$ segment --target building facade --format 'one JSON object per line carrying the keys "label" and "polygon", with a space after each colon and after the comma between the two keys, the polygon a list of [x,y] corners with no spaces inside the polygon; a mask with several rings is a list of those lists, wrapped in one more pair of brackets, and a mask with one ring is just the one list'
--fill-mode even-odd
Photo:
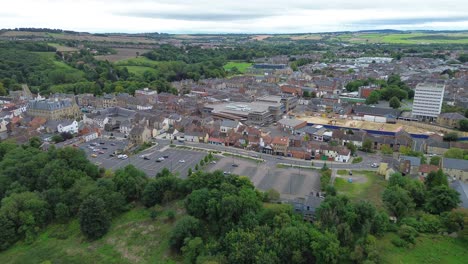
{"label": "building facade", "polygon": [[27,109],[27,115],[35,117],[43,117],[49,120],[72,119],[76,119],[81,116],[81,112],[78,106],[74,101],[67,99],[56,99],[54,100],[33,100],[29,101]]}
{"label": "building facade", "polygon": [[413,106],[412,115],[419,120],[424,121],[434,121],[438,117],[441,112],[442,105],[445,89],[445,85],[441,84],[424,83],[420,83],[416,86]]}

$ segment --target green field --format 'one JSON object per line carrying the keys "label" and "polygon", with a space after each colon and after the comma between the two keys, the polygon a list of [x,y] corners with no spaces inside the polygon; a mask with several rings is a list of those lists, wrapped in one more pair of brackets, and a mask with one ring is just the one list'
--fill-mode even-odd
{"label": "green field", "polygon": [[240,71],[238,72],[244,73],[248,70],[246,69],[252,66],[252,63],[242,62],[236,62],[230,61],[232,62],[228,62],[225,66],[224,64],[224,68],[226,71],[230,71],[230,70],[235,67]]}
{"label": "green field", "polygon": [[[110,231],[101,239],[91,242],[87,241],[81,233],[78,221],[74,220],[67,224],[61,225],[57,224],[51,225],[44,230],[32,244],[28,245],[23,242],[18,243],[9,249],[0,253],[0,263],[42,263],[48,261],[52,263],[175,263],[181,262],[181,257],[172,253],[169,248],[168,240],[172,226],[183,213],[182,202],[170,206],[157,208],[158,216],[154,221],[149,216],[149,209],[135,208],[114,219]],[[172,222],[168,220],[166,214],[169,209],[177,212],[176,220]]]}
{"label": "green field", "polygon": [[365,200],[369,201],[379,208],[383,207],[381,196],[387,183],[383,178],[384,177],[378,175],[374,172],[368,171],[353,171],[353,177],[364,177],[365,182],[361,182],[354,180],[351,184],[347,180],[348,176],[344,176],[343,178],[336,178],[334,185],[338,193],[347,195],[351,200],[357,201],[361,200]]}
{"label": "green field", "polygon": [[122,67],[126,67],[130,73],[132,73],[136,75],[141,76],[147,71],[155,73],[157,73],[157,70],[153,68],[144,66],[119,66]]}
{"label": "green field", "polygon": [[330,40],[337,40],[349,42],[362,43],[377,43],[400,44],[468,44],[468,33],[464,32],[456,33],[428,33],[415,32],[411,33],[350,33],[339,35]]}
{"label": "green field", "polygon": [[145,57],[139,56],[141,57],[121,60],[115,62],[115,65],[120,66],[137,66],[154,67],[158,65],[159,63],[156,61],[151,60]]}
{"label": "green field", "polygon": [[413,247],[409,248],[401,248],[394,246],[391,242],[391,240],[397,237],[394,233],[390,233],[381,238],[377,239],[378,250],[381,254],[381,263],[396,264],[404,263],[407,264],[416,264],[421,263],[428,264],[451,263],[451,264],[464,263],[468,260],[468,242],[458,239],[446,236],[438,235],[430,235],[422,234],[416,239],[417,241]]}

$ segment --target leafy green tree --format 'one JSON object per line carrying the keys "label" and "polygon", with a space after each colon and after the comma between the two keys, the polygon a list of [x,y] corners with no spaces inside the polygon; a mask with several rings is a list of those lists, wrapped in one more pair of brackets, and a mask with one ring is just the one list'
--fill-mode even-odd
{"label": "leafy green tree", "polygon": [[323,233],[315,232],[313,236],[313,240],[311,244],[312,253],[315,257],[318,263],[338,263],[340,254],[340,245],[338,240],[335,234],[327,231]]}
{"label": "leafy green tree", "polygon": [[458,139],[458,134],[456,132],[453,132],[449,133],[445,135],[444,134],[443,140],[446,141],[457,141]]}
{"label": "leafy green tree", "polygon": [[468,120],[466,119],[461,120],[459,122],[460,130],[463,131],[468,132]]}
{"label": "leafy green tree", "polygon": [[[16,235],[15,241],[22,238],[25,238],[26,242],[31,243],[35,237],[38,230],[45,225],[50,218],[50,214],[47,202],[42,199],[37,193],[27,192],[23,192],[21,193],[14,193],[5,198],[1,202],[0,215],[7,218],[3,220],[8,226],[12,223],[15,225]],[[5,233],[12,232],[8,228]]]}
{"label": "leafy green tree", "polygon": [[444,155],[445,158],[462,159],[464,158],[464,151],[462,149],[458,148],[451,148],[445,152]]}
{"label": "leafy green tree", "polygon": [[393,97],[389,100],[389,106],[393,108],[394,109],[396,109],[400,107],[401,105],[400,100],[395,96]]}
{"label": "leafy green tree", "polygon": [[433,156],[432,158],[431,156],[430,162],[429,164],[431,165],[440,166],[440,164],[441,158],[438,156]]}
{"label": "leafy green tree", "polygon": [[64,141],[63,137],[59,134],[55,135],[54,134],[51,138],[52,142],[57,143],[63,142]]}
{"label": "leafy green tree", "polygon": [[460,202],[460,194],[456,191],[452,189],[445,185],[440,185],[433,188],[428,192],[426,206],[426,210],[431,213],[438,214],[445,212],[457,207]]}
{"label": "leafy green tree", "polygon": [[128,201],[132,201],[140,199],[147,182],[146,176],[144,172],[137,169],[132,165],[129,165],[124,168],[116,170],[113,180],[116,186],[118,191],[122,193]]}
{"label": "leafy green tree", "polygon": [[307,91],[303,91],[302,96],[305,98],[310,98],[311,96],[310,92],[306,90]]}
{"label": "leafy green tree", "polygon": [[66,204],[62,203],[57,203],[55,206],[54,214],[55,212],[55,218],[60,222],[66,222],[70,216],[70,212],[68,207]]}
{"label": "leafy green tree", "polygon": [[109,214],[106,209],[104,201],[102,199],[95,196],[91,196],[84,200],[80,207],[78,216],[79,218],[80,228],[82,232],[87,238],[92,240],[100,238],[106,234],[109,228],[111,223],[111,219]]}
{"label": "leafy green tree", "polygon": [[142,199],[145,206],[150,207],[154,206],[156,204],[163,202],[168,202],[178,197],[179,196],[178,189],[180,183],[179,179],[173,176],[164,177],[156,178],[148,183],[145,188],[143,192]]}
{"label": "leafy green tree", "polygon": [[362,150],[366,152],[371,152],[372,150],[372,141],[369,139],[365,139],[362,145]]}
{"label": "leafy green tree", "polygon": [[197,258],[204,253],[204,245],[203,240],[199,237],[194,237],[196,238],[188,239],[186,240],[183,247],[181,249],[182,252],[186,263],[197,263]]}
{"label": "leafy green tree", "polygon": [[393,154],[393,150],[389,145],[385,144],[381,146],[381,152],[384,154],[390,155]]}
{"label": "leafy green tree", "polygon": [[460,54],[458,58],[459,61],[463,63],[468,62],[468,54]]}
{"label": "leafy green tree", "polygon": [[356,145],[351,142],[347,142],[349,143],[346,143],[346,147],[350,150],[352,155],[354,155],[356,153],[357,149]]}
{"label": "leafy green tree", "polygon": [[389,211],[397,217],[401,217],[405,215],[413,209],[415,205],[410,196],[408,192],[404,189],[398,186],[392,186],[385,189],[382,196],[382,200]]}
{"label": "leafy green tree", "polygon": [[185,239],[193,238],[203,233],[201,229],[200,222],[199,220],[191,216],[185,216],[179,220],[176,224],[171,233],[169,240],[171,247],[179,251],[183,245]]}
{"label": "leafy green tree", "polygon": [[380,98],[380,93],[376,91],[372,91],[368,98],[367,97],[365,102],[367,105],[376,104],[379,102]]}
{"label": "leafy green tree", "polygon": [[188,176],[191,176],[193,172],[191,167],[190,169],[189,167],[188,172]]}
{"label": "leafy green tree", "polygon": [[2,82],[0,82],[0,96],[4,96],[8,94],[8,93]]}
{"label": "leafy green tree", "polygon": [[265,200],[268,201],[275,201],[279,200],[280,196],[280,194],[277,190],[273,189],[270,189],[265,192]]}
{"label": "leafy green tree", "polygon": [[42,140],[38,137],[31,137],[29,140],[29,144],[31,147],[39,149],[42,144]]}
{"label": "leafy green tree", "polygon": [[15,224],[12,220],[8,218],[6,214],[0,214],[0,250],[4,250],[11,246],[13,244],[18,240],[18,237],[16,233],[16,228]]}
{"label": "leafy green tree", "polygon": [[425,180],[425,184],[427,189],[429,190],[436,187],[443,185],[448,186],[448,181],[446,176],[443,172],[442,169],[440,169],[436,172],[433,171],[429,173]]}

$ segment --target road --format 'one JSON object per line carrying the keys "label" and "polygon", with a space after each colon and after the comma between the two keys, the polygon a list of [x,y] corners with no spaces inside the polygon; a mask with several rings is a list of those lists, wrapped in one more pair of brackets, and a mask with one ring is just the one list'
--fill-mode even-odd
{"label": "road", "polygon": [[[329,168],[343,169],[366,170],[374,170],[371,166],[372,163],[378,163],[378,164],[382,161],[382,157],[379,155],[358,151],[357,155],[363,158],[363,162],[355,164],[350,163],[334,162],[318,160],[312,160],[308,161],[289,157],[275,156],[267,154],[260,153],[253,151],[246,150],[230,147],[207,144],[196,143],[188,142],[179,145],[184,145],[218,151],[230,152],[230,153],[243,155],[248,156],[257,156],[262,159],[264,159],[267,166],[276,166],[276,164],[281,163],[304,166],[311,166],[312,162],[314,167],[321,168],[325,162]],[[169,141],[165,140],[158,141],[162,145],[169,144]]]}

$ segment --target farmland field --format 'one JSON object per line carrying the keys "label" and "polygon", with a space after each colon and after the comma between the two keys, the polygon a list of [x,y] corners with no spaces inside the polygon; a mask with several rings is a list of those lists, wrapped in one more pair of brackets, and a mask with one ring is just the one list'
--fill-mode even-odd
{"label": "farmland field", "polygon": [[338,39],[342,41],[354,42],[359,43],[377,43],[400,44],[468,44],[468,33],[464,32],[456,33],[425,33],[416,32],[412,33],[352,33],[344,34],[340,35],[332,39]]}
{"label": "farmland field", "polygon": [[56,51],[65,52],[71,52],[78,51],[78,49],[77,48],[64,46],[56,43],[47,43],[48,45],[56,48],[58,50]]}
{"label": "farmland field", "polygon": [[[101,60],[106,60],[112,62],[122,61],[129,60],[133,58],[135,59],[139,59],[141,58],[136,58],[137,51],[140,55],[150,50],[146,49],[142,49],[128,48],[115,48],[113,49],[117,52],[116,54],[106,55],[95,56],[96,59]],[[133,65],[136,66],[142,66],[140,65]]]}
{"label": "farmland field", "polygon": [[242,62],[238,62],[230,61],[232,62],[228,62],[225,66],[224,64],[224,69],[228,71],[235,67],[242,73],[245,73],[247,69],[247,68],[251,67],[252,63]]}

